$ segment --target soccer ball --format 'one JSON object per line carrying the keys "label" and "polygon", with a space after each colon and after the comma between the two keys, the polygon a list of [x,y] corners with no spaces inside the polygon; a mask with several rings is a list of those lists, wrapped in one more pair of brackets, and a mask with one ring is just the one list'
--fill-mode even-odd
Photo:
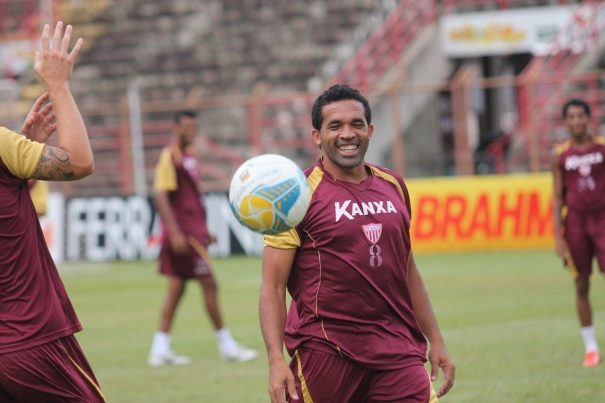
{"label": "soccer ball", "polygon": [[302,220],[309,206],[311,193],[305,175],[295,163],[286,157],[274,154],[264,154],[252,158],[246,161],[236,170],[230,184],[229,199],[231,210],[240,223],[253,230],[265,234],[275,234],[283,232],[298,225]]}

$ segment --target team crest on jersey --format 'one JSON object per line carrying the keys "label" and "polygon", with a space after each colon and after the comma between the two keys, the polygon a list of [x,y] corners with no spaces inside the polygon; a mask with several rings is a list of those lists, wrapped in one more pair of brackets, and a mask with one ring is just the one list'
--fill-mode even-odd
{"label": "team crest on jersey", "polygon": [[196,180],[198,179],[198,163],[196,159],[192,157],[186,156],[183,159],[182,165],[192,177]]}
{"label": "team crest on jersey", "polygon": [[383,224],[379,223],[378,224],[374,224],[362,225],[363,230],[365,235],[369,242],[373,244],[374,245],[378,242],[381,236],[382,229],[382,225]]}
{"label": "team crest on jersey", "polygon": [[578,169],[579,173],[583,176],[589,176],[591,173],[591,165],[580,165]]}

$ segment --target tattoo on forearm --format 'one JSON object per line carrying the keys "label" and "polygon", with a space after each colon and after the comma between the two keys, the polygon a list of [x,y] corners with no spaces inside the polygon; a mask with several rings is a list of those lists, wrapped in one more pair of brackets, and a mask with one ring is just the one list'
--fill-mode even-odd
{"label": "tattoo on forearm", "polygon": [[77,179],[71,167],[69,156],[65,151],[59,148],[46,145],[43,150],[39,164],[33,176],[36,179],[60,181],[68,181]]}

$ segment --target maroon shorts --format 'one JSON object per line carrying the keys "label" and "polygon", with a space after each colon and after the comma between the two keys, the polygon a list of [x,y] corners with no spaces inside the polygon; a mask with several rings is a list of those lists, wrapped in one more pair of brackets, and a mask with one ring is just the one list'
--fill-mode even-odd
{"label": "maroon shorts", "polygon": [[189,239],[190,245],[188,252],[182,254],[178,254],[173,252],[168,243],[164,243],[161,248],[159,258],[159,269],[162,274],[173,277],[188,279],[212,274],[206,249],[198,242],[194,239]]}
{"label": "maroon shorts", "polygon": [[349,359],[319,351],[306,348],[301,348],[296,351],[290,365],[295,378],[297,392],[301,403],[310,401],[321,402],[376,403],[380,402],[403,403],[420,403],[437,402],[437,397],[432,387],[429,376],[422,363],[405,368],[380,371],[366,369],[357,365]]}
{"label": "maroon shorts", "polygon": [[597,258],[601,271],[605,273],[605,210],[589,213],[582,213],[570,209],[565,216],[565,237],[569,251],[571,256],[572,264],[579,277],[588,277],[592,271],[592,263],[595,257]]}
{"label": "maroon shorts", "polygon": [[92,370],[74,336],[72,335],[38,346],[28,349],[0,355],[0,402],[45,402],[49,403],[60,402],[105,402],[104,397]]}

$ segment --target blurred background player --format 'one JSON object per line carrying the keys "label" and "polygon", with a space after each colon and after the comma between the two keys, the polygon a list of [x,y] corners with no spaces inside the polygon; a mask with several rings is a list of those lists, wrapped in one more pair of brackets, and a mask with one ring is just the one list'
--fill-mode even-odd
{"label": "blurred background player", "polygon": [[[393,171],[365,163],[364,159],[373,131],[369,102],[356,90],[345,85],[335,85],[318,97],[312,108],[312,137],[323,156],[305,172],[312,191],[311,204],[302,222],[295,229],[273,236],[265,236],[262,285],[260,296],[260,318],[270,366],[269,391],[272,403],[283,402],[285,395],[294,400],[325,402],[434,402],[453,386],[455,370],[436,321],[426,289],[412,254],[410,235],[410,199],[402,177]],[[425,336],[430,344],[431,379],[435,381],[439,367],[444,371],[445,379],[436,395],[424,366],[427,346]],[[285,294],[287,287],[293,301],[286,319]],[[283,357],[283,340],[292,358],[289,368]]]}
{"label": "blurred background player", "polygon": [[63,31],[63,24],[58,22],[51,39],[49,25],[44,26],[41,49],[36,52],[34,69],[45,85],[47,92],[36,103],[28,116],[30,125],[24,128],[30,137],[44,141],[55,131],[53,119],[45,119],[36,115],[45,101],[50,100],[56,116],[57,146],[53,147],[39,142],[29,140],[24,136],[0,127],[0,204],[2,211],[0,220],[0,325],[0,402],[34,402],[69,401],[103,402],[104,398],[89,364],[73,334],[82,329],[49,252],[30,197],[27,181],[32,178],[42,180],[75,180],[91,174],[93,170],[93,158],[86,129],[69,87],[74,61],[83,43],[79,38],[72,50],[68,52],[72,30],[70,24]]}
{"label": "blurred background player", "polygon": [[208,231],[206,223],[206,212],[201,200],[201,193],[199,188],[200,174],[199,160],[193,142],[198,133],[197,115],[191,111],[182,111],[175,114],[173,128],[173,142],[163,150],[157,163],[154,184],[156,205],[162,220],[162,244],[159,259],[159,269],[161,274],[168,276],[168,286],[161,314],[159,327],[154,336],[148,362],[152,367],[170,364],[181,365],[190,363],[189,357],[177,355],[172,352],[170,344],[170,331],[178,305],[184,293],[187,280],[194,279],[201,285],[206,310],[216,332],[220,356],[225,359],[239,362],[251,360],[257,357],[257,352],[238,344],[224,325],[219,305],[217,284],[211,269],[206,247],[216,240]]}
{"label": "blurred background player", "polygon": [[564,105],[562,112],[569,135],[564,142],[555,147],[555,155],[552,162],[554,207],[555,239],[557,252],[574,276],[575,281],[577,310],[585,349],[584,367],[592,367],[600,363],[600,354],[594,331],[589,293],[593,258],[597,258],[601,271],[605,273],[605,141],[603,137],[591,135],[588,130],[590,107],[584,100],[572,99]]}

